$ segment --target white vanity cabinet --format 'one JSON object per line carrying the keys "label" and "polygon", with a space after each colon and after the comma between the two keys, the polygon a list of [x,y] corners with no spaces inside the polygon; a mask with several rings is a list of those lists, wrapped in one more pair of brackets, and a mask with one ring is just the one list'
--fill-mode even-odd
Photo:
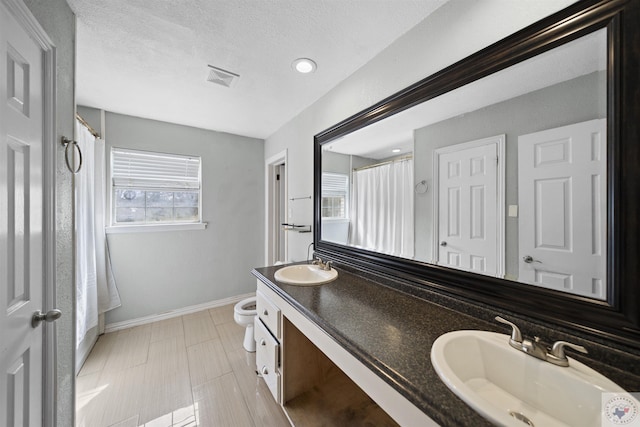
{"label": "white vanity cabinet", "polygon": [[351,425],[356,418],[362,424],[381,426],[438,426],[435,422],[349,352],[311,320],[262,281],[257,280],[257,316],[255,320],[256,366],[276,400],[283,408],[293,425]]}

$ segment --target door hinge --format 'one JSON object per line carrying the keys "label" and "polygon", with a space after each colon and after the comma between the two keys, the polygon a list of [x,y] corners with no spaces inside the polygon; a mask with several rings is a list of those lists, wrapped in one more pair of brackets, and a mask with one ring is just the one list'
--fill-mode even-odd
{"label": "door hinge", "polygon": [[276,176],[276,180],[279,181],[280,179],[280,174],[277,174]]}

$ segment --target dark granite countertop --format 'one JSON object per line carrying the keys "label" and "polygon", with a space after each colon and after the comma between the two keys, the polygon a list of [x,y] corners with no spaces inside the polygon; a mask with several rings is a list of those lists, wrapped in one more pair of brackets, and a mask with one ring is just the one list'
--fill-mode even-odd
{"label": "dark granite countertop", "polygon": [[[406,292],[401,285],[385,279],[375,280],[369,275],[337,267],[339,275],[337,280],[320,286],[305,287],[288,285],[276,281],[273,275],[281,266],[256,268],[252,273],[297,309],[344,348],[439,424],[443,426],[487,426],[491,424],[450,391],[439,378],[430,361],[430,353],[433,342],[442,334],[456,330],[470,329],[506,332],[502,326],[483,320],[471,310],[452,309],[445,306],[436,297],[432,300]],[[580,359],[592,368],[598,370],[630,391],[640,390],[640,380],[635,376],[630,380],[625,370],[614,369],[600,363]],[[625,383],[618,382],[624,377]]]}

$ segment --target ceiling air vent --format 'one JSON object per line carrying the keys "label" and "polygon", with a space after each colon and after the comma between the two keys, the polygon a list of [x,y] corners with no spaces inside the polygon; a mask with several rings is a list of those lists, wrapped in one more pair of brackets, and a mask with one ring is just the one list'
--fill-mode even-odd
{"label": "ceiling air vent", "polygon": [[227,87],[232,87],[240,76],[239,75],[223,69],[209,65],[208,64],[209,70],[207,81]]}

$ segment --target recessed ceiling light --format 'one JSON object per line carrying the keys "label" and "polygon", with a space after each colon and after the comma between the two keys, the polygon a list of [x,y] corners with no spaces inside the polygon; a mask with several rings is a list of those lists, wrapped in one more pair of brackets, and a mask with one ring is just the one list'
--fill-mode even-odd
{"label": "recessed ceiling light", "polygon": [[315,71],[317,67],[316,63],[312,60],[307,58],[299,58],[292,62],[292,68],[299,72],[304,74],[311,73]]}
{"label": "recessed ceiling light", "polygon": [[391,151],[394,153],[399,153],[401,150],[402,149],[396,148]]}

